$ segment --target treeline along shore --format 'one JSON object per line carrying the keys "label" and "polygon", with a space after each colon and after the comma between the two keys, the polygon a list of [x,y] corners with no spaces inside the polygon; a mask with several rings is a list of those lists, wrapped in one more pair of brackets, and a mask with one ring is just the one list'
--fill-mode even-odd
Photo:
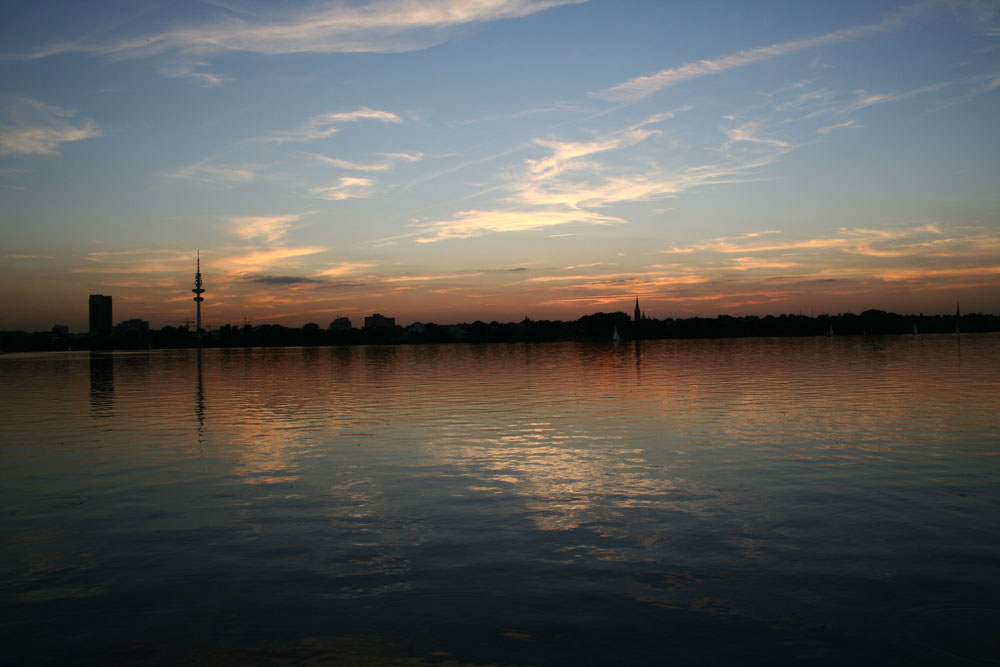
{"label": "treeline along shore", "polygon": [[622,340],[766,337],[839,336],[871,336],[909,334],[975,333],[1000,331],[1000,315],[972,313],[959,316],[931,315],[902,315],[879,310],[868,310],[859,315],[851,313],[811,316],[789,314],[760,316],[727,316],[634,320],[622,312],[590,314],[573,321],[523,319],[519,322],[504,323],[479,321],[447,325],[416,323],[409,326],[386,326],[365,328],[321,327],[313,322],[298,328],[274,324],[234,326],[224,325],[211,331],[195,332],[185,327],[168,326],[142,333],[132,332],[123,335],[73,334],[46,332],[0,331],[0,352],[211,347],[240,347],[471,343],[574,340],[583,341],[610,340],[616,330]]}

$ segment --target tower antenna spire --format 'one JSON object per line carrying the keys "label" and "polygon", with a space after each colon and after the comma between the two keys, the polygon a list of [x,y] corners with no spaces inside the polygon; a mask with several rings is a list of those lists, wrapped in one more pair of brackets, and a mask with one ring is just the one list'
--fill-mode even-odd
{"label": "tower antenna spire", "polygon": [[197,295],[193,299],[196,303],[196,333],[202,331],[201,312],[201,302],[205,299],[201,296],[204,292],[202,278],[200,270],[200,248],[197,253],[195,280],[195,288],[191,291]]}

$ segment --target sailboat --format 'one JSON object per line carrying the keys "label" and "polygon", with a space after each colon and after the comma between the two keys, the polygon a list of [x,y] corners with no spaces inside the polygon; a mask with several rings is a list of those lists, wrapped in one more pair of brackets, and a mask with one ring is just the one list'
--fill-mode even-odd
{"label": "sailboat", "polygon": [[616,325],[613,330],[612,339],[613,343],[619,343],[621,340],[620,336],[617,330],[617,329]]}
{"label": "sailboat", "polygon": [[919,332],[918,331],[917,326],[914,322],[913,327],[913,335],[918,335]]}
{"label": "sailboat", "polygon": [[834,332],[831,324],[828,328],[826,335],[829,339],[830,338],[834,337]]}

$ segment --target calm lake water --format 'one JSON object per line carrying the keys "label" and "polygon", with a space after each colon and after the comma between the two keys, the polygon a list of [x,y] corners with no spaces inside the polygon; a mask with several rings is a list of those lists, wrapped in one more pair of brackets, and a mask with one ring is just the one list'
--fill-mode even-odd
{"label": "calm lake water", "polygon": [[10,664],[773,664],[795,660],[817,664],[998,664],[1000,652],[1000,335],[905,337],[667,341],[609,344],[564,343],[0,355],[0,584],[1,641]]}

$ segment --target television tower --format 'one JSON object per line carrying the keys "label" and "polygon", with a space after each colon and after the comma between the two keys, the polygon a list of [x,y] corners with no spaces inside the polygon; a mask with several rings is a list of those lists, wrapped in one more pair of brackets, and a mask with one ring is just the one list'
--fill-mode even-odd
{"label": "television tower", "polygon": [[195,277],[195,288],[191,291],[196,294],[193,300],[197,303],[196,318],[196,333],[201,331],[202,327],[201,320],[201,302],[205,299],[201,296],[205,291],[202,286],[203,284],[200,269],[200,249],[197,256],[197,267]]}

